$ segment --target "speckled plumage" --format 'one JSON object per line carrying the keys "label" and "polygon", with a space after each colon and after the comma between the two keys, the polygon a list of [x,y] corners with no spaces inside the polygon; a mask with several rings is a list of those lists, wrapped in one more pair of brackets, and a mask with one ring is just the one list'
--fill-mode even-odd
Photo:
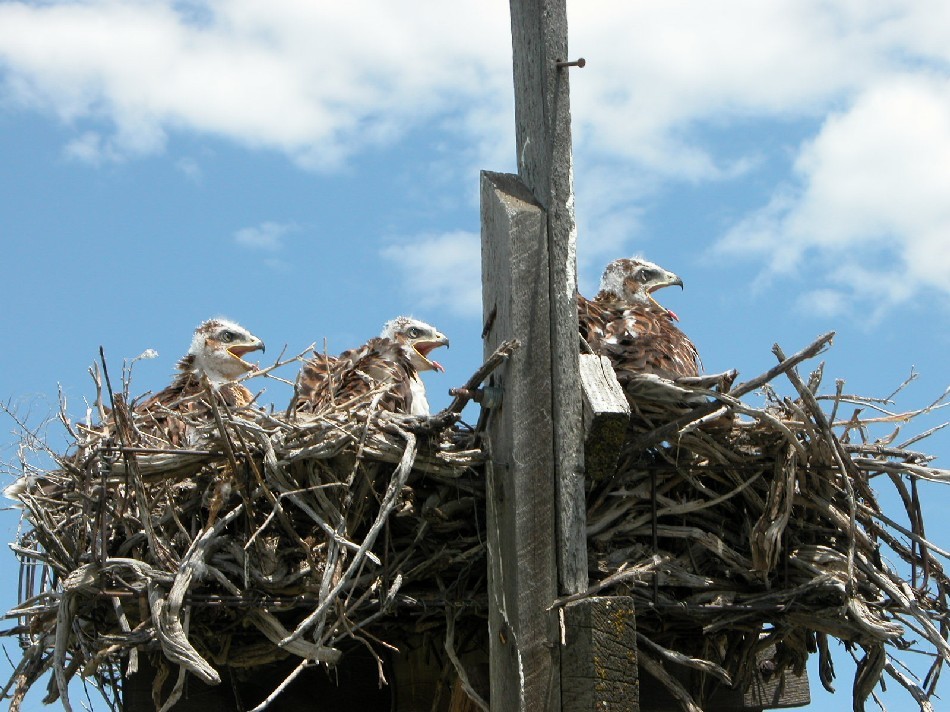
{"label": "speckled plumage", "polygon": [[133,408],[141,418],[137,419],[138,431],[148,438],[159,440],[173,447],[181,447],[189,442],[189,420],[211,418],[211,411],[207,399],[206,383],[221,397],[221,402],[232,408],[239,409],[253,402],[253,394],[236,379],[257,368],[241,358],[249,352],[264,349],[263,342],[240,325],[224,319],[211,319],[199,325],[195,331],[189,352],[177,363],[178,373],[170,385]]}
{"label": "speckled plumage", "polygon": [[386,324],[380,336],[371,339],[360,347],[345,351],[336,357],[317,353],[305,363],[298,376],[295,396],[290,411],[297,413],[320,413],[337,406],[353,407],[370,402],[379,393],[378,407],[392,412],[428,415],[429,407],[419,372],[429,370],[442,370],[441,365],[428,359],[428,354],[436,347],[450,344],[449,340],[431,325],[408,317],[399,317]]}
{"label": "speckled plumage", "polygon": [[620,384],[625,387],[633,374],[651,374],[670,379],[699,375],[700,368],[699,354],[691,341],[675,324],[676,316],[656,302],[651,295],[653,291],[674,284],[682,286],[682,282],[676,275],[642,259],[620,259],[610,263],[605,270],[599,293],[592,301],[578,295],[579,324],[581,336],[586,340],[594,353],[607,356],[613,365]]}

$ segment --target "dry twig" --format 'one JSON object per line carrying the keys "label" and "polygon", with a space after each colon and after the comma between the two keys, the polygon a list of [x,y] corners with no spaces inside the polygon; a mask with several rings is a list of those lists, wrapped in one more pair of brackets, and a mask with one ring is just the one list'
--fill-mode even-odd
{"label": "dry twig", "polygon": [[[69,709],[68,684],[84,667],[103,689],[114,685],[118,665],[142,655],[160,655],[179,669],[166,708],[177,700],[186,671],[213,683],[220,665],[258,665],[291,654],[301,662],[258,709],[271,705],[294,675],[316,661],[335,665],[349,641],[369,646],[377,658],[404,639],[405,616],[440,633],[467,694],[479,701],[455,652],[454,627],[482,622],[485,578],[485,455],[479,433],[457,424],[459,413],[487,376],[517,345],[507,343],[472,377],[446,411],[429,418],[381,414],[372,407],[379,394],[301,420],[252,408],[233,412],[211,398],[209,419],[188,421],[197,438],[186,450],[137,437],[145,418],[127,405],[128,379],[106,408],[106,367],[93,369],[101,424],[68,422],[64,403],[59,414],[75,444],[66,455],[53,452],[39,431],[24,430],[16,495],[25,521],[14,548],[23,563],[21,602],[7,617],[16,618],[24,655],[2,692],[16,711],[29,687],[52,670],[52,693]],[[763,649],[770,646],[775,676],[801,672],[810,650],[819,650],[821,684],[832,687],[828,635],[864,648],[853,688],[857,701],[872,695],[883,674],[894,678],[926,712],[950,652],[947,593],[950,583],[941,563],[949,553],[926,537],[917,480],[947,483],[950,471],[929,467],[933,457],[906,447],[941,429],[939,425],[895,445],[896,432],[870,443],[867,434],[881,423],[893,428],[944,406],[943,396],[924,409],[900,413],[885,400],[845,394],[840,380],[831,396],[820,396],[821,367],[803,381],[794,369],[830,344],[829,333],[788,359],[776,346],[779,365],[725,393],[731,379],[701,379],[676,385],[689,396],[683,403],[637,400],[617,472],[587,486],[590,590],[557,602],[557,606],[586,595],[621,594],[635,598],[642,667],[665,683],[684,709],[699,710],[708,685],[688,691],[665,667],[684,664],[718,684],[751,685]],[[925,680],[898,669],[911,635],[934,658]],[[871,482],[895,486],[905,513],[882,512]],[[836,419],[841,403],[869,406],[870,415]],[[30,464],[30,450],[54,456],[53,469]],[[767,394],[762,408],[740,400],[756,388]],[[779,397],[773,380],[787,377],[794,397]]]}

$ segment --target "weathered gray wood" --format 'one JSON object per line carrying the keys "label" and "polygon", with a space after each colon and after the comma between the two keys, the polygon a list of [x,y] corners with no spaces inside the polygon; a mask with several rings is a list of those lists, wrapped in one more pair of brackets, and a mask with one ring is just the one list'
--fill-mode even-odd
{"label": "weathered gray wood", "polygon": [[807,706],[811,703],[809,681],[807,670],[800,676],[790,674],[785,676],[784,685],[778,677],[770,677],[766,679],[761,673],[756,676],[751,687],[742,697],[741,705],[728,706],[724,704],[719,707],[723,710],[730,709],[742,709],[746,710],[790,708]]}
{"label": "weathered gray wood", "polygon": [[518,175],[546,211],[550,278],[550,314],[553,396],[552,414],[554,418],[557,480],[559,582],[564,593],[576,593],[587,589],[586,509],[584,501],[582,407],[579,389],[576,294],[576,232],[574,207],[569,80],[569,69],[556,66],[558,61],[568,60],[566,0],[510,0],[512,33]]}
{"label": "weathered gray wood", "polygon": [[548,610],[557,595],[554,446],[551,413],[552,398],[547,223],[543,211],[516,176],[483,172],[481,180],[483,304],[485,318],[484,349],[487,356],[505,339],[518,338],[522,346],[492,375],[489,384],[503,388],[503,402],[491,410],[488,428],[490,455],[487,480],[487,517],[491,709],[509,712],[556,712],[561,708],[556,617]]}
{"label": "weathered gray wood", "polygon": [[566,644],[561,658],[562,706],[564,710],[591,712],[640,712],[635,617],[633,600],[628,597],[595,597],[568,603],[564,609],[564,617]]}
{"label": "weathered gray wood", "polygon": [[589,479],[598,480],[613,473],[629,425],[630,407],[610,362],[607,357],[590,354],[580,354],[579,370],[583,399],[584,455],[585,474]]}
{"label": "weathered gray wood", "polygon": [[569,95],[569,70],[557,67],[557,62],[567,60],[568,36],[565,0],[510,0],[515,100],[516,146],[519,176],[545,210],[574,210],[567,204],[572,195],[572,158]]}

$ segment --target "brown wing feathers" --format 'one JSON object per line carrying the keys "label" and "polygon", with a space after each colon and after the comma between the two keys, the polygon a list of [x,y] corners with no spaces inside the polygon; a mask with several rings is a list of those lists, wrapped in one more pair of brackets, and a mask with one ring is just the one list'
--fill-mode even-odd
{"label": "brown wing feathers", "polygon": [[388,340],[376,337],[358,348],[345,351],[335,358],[325,354],[316,354],[304,364],[298,377],[293,411],[297,413],[319,413],[338,406],[349,406],[354,407],[371,402],[377,393],[382,393],[379,403],[379,408],[396,412],[408,412],[410,396],[407,381],[416,374],[409,364],[400,362],[396,357],[394,344]]}
{"label": "brown wing feathers", "polygon": [[671,284],[683,285],[677,276],[643,260],[616,260],[605,271],[601,290],[593,301],[578,295],[578,309],[580,333],[594,353],[607,356],[613,365],[621,385],[625,386],[634,374],[651,374],[671,379],[698,375],[700,370],[699,354],[691,341],[676,325],[672,313],[660,306],[651,295],[655,290]]}
{"label": "brown wing feathers", "polygon": [[294,399],[289,410],[293,413],[319,413],[331,408],[343,406],[352,407],[375,403],[378,408],[389,411],[419,415],[428,414],[428,404],[419,372],[425,370],[442,370],[438,362],[429,360],[428,355],[434,348],[448,344],[448,339],[431,325],[408,317],[397,317],[385,325],[380,336],[372,339],[359,348],[345,351],[335,358],[319,353],[305,363],[298,377]]}

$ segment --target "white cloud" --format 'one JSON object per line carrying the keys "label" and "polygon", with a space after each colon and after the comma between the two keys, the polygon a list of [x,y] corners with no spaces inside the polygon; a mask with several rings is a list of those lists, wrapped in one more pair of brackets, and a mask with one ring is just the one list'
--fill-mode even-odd
{"label": "white cloud", "polygon": [[812,313],[824,317],[838,317],[846,315],[852,308],[847,295],[838,290],[832,289],[816,289],[802,293],[797,302],[797,308],[803,312]]}
{"label": "white cloud", "polygon": [[572,74],[572,99],[576,133],[581,143],[605,155],[630,157],[662,175],[712,180],[735,169],[697,140],[696,129],[703,124],[722,125],[758,118],[817,117],[887,73],[903,68],[939,65],[950,57],[950,11],[939,1],[908,3],[902,0],[828,2],[824,0],[724,0],[714,3],[680,0],[657,3],[590,0],[569,6],[572,56],[585,55],[589,66]]}
{"label": "white cloud", "polygon": [[115,127],[105,144],[120,152],[138,154],[161,151],[168,131],[185,130],[222,136],[244,145],[281,150],[303,164],[315,167],[333,166],[351,152],[401,134],[406,129],[463,102],[489,107],[504,96],[509,45],[505,7],[473,2],[446,4],[429,0],[399,3],[365,0],[339,4],[276,0],[267,3],[245,0],[191,3],[184,7],[144,1],[91,0],[39,6],[18,2],[0,4],[0,59],[4,67],[6,94],[23,105],[53,112],[63,120],[77,124],[94,121]]}
{"label": "white cloud", "polygon": [[[769,203],[740,222],[721,242],[721,248],[767,261],[770,277],[807,265],[826,279],[842,280],[849,298],[903,300],[925,287],[950,293],[946,169],[950,155],[947,121],[950,6],[942,0],[838,0],[749,0],[640,2],[587,0],[570,3],[571,57],[586,56],[587,68],[570,71],[576,151],[586,171],[577,184],[582,270],[593,272],[606,258],[642,249],[644,207],[673,181],[737,181],[757,172],[763,158],[755,142],[738,140],[725,147],[712,134],[806,119],[821,129],[798,149],[794,179],[777,186]],[[365,0],[320,4],[303,0],[197,0],[177,4],[138,0],[66,0],[50,4],[0,3],[0,102],[53,114],[76,131],[66,155],[96,164],[163,151],[170,135],[184,131],[221,138],[246,147],[279,151],[307,168],[335,169],[354,153],[395,141],[409,130],[428,126],[460,139],[445,150],[453,169],[494,168],[513,157],[509,20],[505,3]],[[870,290],[886,265],[885,274],[900,276],[884,292]],[[281,240],[265,232],[244,237],[260,247]]]}
{"label": "white cloud", "polygon": [[427,235],[386,247],[380,252],[383,257],[396,265],[400,272],[404,288],[423,307],[441,307],[460,316],[481,316],[481,278],[480,235],[465,231],[456,231],[438,235]]}
{"label": "white cloud", "polygon": [[292,271],[292,268],[290,264],[284,260],[273,258],[266,258],[263,262],[266,267],[275,272],[284,273],[288,273]]}
{"label": "white cloud", "polygon": [[[290,0],[215,0],[174,5],[142,1],[91,0],[39,6],[16,2],[0,4],[0,57],[4,61],[7,92],[26,105],[53,111],[65,121],[110,123],[114,130],[103,143],[115,152],[138,154],[161,151],[169,131],[186,130],[226,137],[243,145],[281,150],[308,167],[333,167],[350,153],[398,138],[406,129],[440,116],[488,158],[513,150],[509,114],[511,95],[509,23],[504,3],[358,0],[341,5]],[[699,179],[729,178],[746,165],[717,155],[695,137],[696,126],[766,116],[818,116],[877,76],[899,66],[950,59],[950,13],[937,1],[910,4],[899,0],[874,3],[803,0],[635,3],[612,0],[590,0],[570,5],[572,54],[588,56],[588,68],[572,71],[573,112],[578,146],[599,155],[630,160],[658,175]]]}
{"label": "white cloud", "polygon": [[268,221],[253,227],[247,227],[237,230],[234,234],[235,242],[239,245],[250,249],[274,252],[280,251],[283,247],[283,242],[287,235],[297,230],[297,226],[291,223],[277,223]]}
{"label": "white cloud", "polygon": [[769,204],[733,228],[717,246],[724,253],[765,259],[772,273],[808,270],[814,278],[884,307],[901,303],[929,288],[950,294],[950,79],[904,75],[888,77],[868,88],[846,109],[828,117],[817,136],[803,147],[795,164],[797,183],[777,193]]}
{"label": "white cloud", "polygon": [[64,155],[68,158],[97,166],[105,160],[117,160],[115,156],[109,155],[109,150],[103,146],[102,138],[97,132],[87,131],[69,142],[64,148]]}
{"label": "white cloud", "polygon": [[[439,115],[490,153],[511,143],[507,114],[511,95],[509,23],[504,3],[362,0],[341,4],[278,0],[214,0],[174,4],[139,1],[89,0],[39,5],[11,1],[0,5],[0,47],[8,95],[74,122],[96,120],[113,124],[115,148],[136,153],[161,151],[168,131],[187,130],[223,136],[245,145],[281,150],[312,167],[334,165],[350,152],[387,141]],[[950,60],[950,13],[942,2],[787,0],[725,0],[715,3],[680,0],[659,3],[589,0],[570,6],[572,56],[587,55],[588,68],[571,71],[575,132],[581,145],[601,154],[634,160],[663,175],[704,179],[728,176],[743,168],[717,157],[693,135],[696,125],[768,116],[818,116],[884,72]]]}

